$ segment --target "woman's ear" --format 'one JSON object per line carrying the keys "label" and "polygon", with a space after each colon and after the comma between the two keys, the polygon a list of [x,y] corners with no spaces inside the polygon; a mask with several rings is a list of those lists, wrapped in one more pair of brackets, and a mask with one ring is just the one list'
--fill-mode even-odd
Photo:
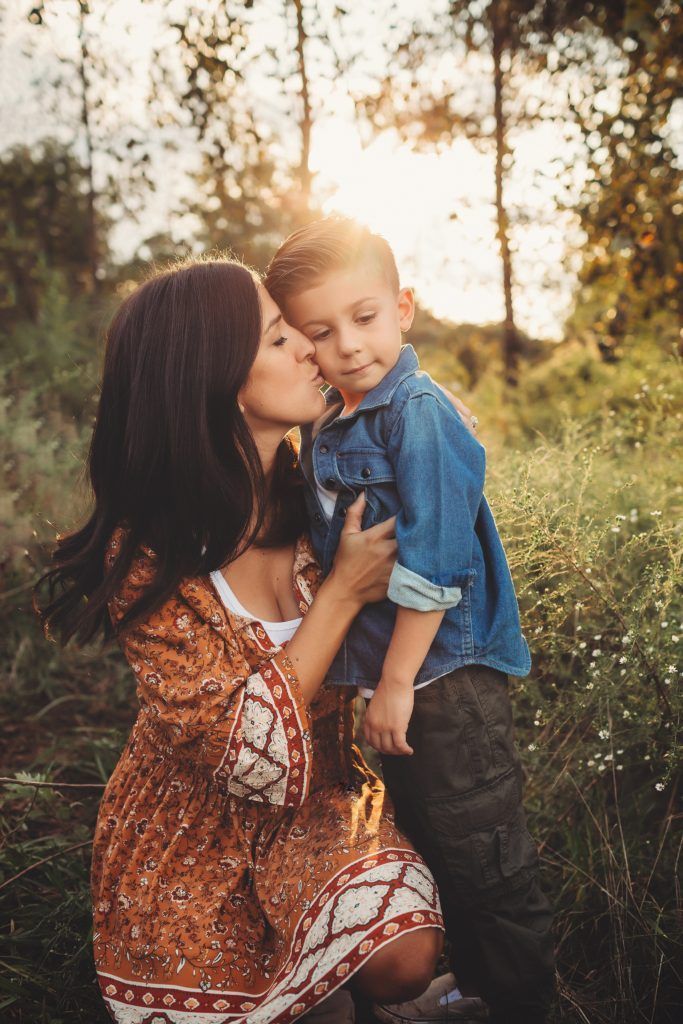
{"label": "woman's ear", "polygon": [[403,288],[399,290],[397,303],[398,307],[400,330],[404,332],[408,331],[412,325],[415,313],[415,302],[412,288]]}

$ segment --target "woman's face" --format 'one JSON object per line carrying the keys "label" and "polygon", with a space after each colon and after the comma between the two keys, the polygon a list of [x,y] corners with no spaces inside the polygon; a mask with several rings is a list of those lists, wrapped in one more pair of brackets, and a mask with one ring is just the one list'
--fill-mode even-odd
{"label": "woman's face", "polygon": [[239,403],[244,409],[244,416],[252,432],[256,434],[273,429],[283,435],[294,426],[311,422],[324,412],[325,403],[320,387],[324,382],[313,359],[315,348],[311,341],[284,321],[277,305],[263,286],[259,283],[258,287],[262,310],[262,331],[258,352],[247,380],[239,395]]}

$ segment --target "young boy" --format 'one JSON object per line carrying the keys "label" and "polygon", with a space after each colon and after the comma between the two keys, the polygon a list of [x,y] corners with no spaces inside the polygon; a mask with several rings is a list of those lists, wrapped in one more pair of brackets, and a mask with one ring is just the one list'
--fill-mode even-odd
{"label": "young boy", "polygon": [[[307,225],[286,239],[271,262],[265,284],[289,323],[313,340],[321,373],[332,386],[326,396],[327,410],[312,428],[302,428],[301,456],[314,547],[324,573],[330,571],[347,508],[363,489],[367,497],[364,528],[396,514],[398,554],[386,600],[366,607],[354,622],[329,671],[330,683],[358,686],[368,701],[365,724],[366,738],[381,754],[385,783],[396,808],[396,819],[433,870],[441,895],[453,966],[463,993],[479,993],[489,1004],[492,1024],[535,1024],[544,1020],[554,985],[550,908],[537,883],[537,852],[526,828],[522,799],[522,768],[514,743],[507,677],[528,675],[531,657],[520,628],[516,596],[501,541],[484,494],[485,452],[438,386],[420,368],[414,351],[400,336],[411,327],[415,308],[411,289],[401,288],[393,255],[385,240],[346,218],[332,217]],[[433,1019],[448,1019],[445,1007],[435,1007]]]}

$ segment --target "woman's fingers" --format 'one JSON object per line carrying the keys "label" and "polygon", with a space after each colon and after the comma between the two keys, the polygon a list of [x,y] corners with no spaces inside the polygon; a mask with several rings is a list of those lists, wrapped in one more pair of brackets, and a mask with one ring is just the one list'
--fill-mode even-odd
{"label": "woman's fingers", "polygon": [[362,518],[366,504],[365,491],[361,492],[354,501],[347,509],[342,533],[349,533],[360,532],[362,528]]}
{"label": "woman's fingers", "polygon": [[472,434],[476,434],[476,428],[473,422],[473,416],[472,411],[461,399],[456,396],[447,388],[443,385],[437,382],[439,387],[454,407],[459,414],[464,424]]}

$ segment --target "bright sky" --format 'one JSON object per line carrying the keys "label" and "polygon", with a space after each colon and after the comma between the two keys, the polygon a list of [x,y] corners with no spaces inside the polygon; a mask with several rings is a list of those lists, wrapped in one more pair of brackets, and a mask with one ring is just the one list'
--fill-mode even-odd
{"label": "bright sky", "polygon": [[[495,229],[493,158],[462,138],[438,153],[416,153],[389,132],[363,147],[348,98],[340,87],[327,92],[324,112],[314,127],[311,158],[316,190],[326,210],[337,210],[356,217],[384,234],[395,249],[404,283],[414,285],[419,301],[438,316],[458,322],[482,323],[501,320],[503,312],[500,259]],[[525,225],[513,228],[515,308],[519,325],[539,337],[558,338],[570,307],[577,268],[565,259],[578,239],[576,219],[569,213],[558,214],[554,201],[560,186],[548,169],[566,144],[559,130],[548,123],[520,133],[514,140],[515,164],[506,184],[508,202],[525,206]],[[113,233],[113,242],[121,257],[131,256],[143,238],[169,227],[179,243],[187,241],[192,221],[168,216],[188,188],[187,172],[197,151],[181,125],[161,130],[150,124],[144,88],[152,44],[159,39],[159,7],[151,0],[94,0],[93,9],[102,22],[112,53],[124,54],[134,69],[122,96],[102,98],[112,106],[112,133],[115,138],[118,125],[135,123],[157,141],[157,192],[148,199],[139,225],[122,218]],[[51,40],[37,50],[33,34],[22,19],[22,2],[5,12],[0,55],[0,138],[5,146],[32,141],[51,132],[78,143],[77,111],[63,111],[57,123],[47,120],[36,85],[41,70],[76,52],[73,30],[74,0],[52,0],[52,10],[58,12]],[[273,132],[283,131],[282,106],[273,101],[279,87],[274,78],[259,82],[255,71],[254,80],[267,119],[270,109]],[[477,76],[490,87],[490,70],[480,63],[462,68],[468,88],[477,88]],[[262,39],[277,45],[278,20],[271,17],[262,23]],[[181,146],[172,162],[163,146],[164,138]],[[575,186],[581,183],[582,164],[577,149]],[[406,13],[426,5],[403,0]],[[187,0],[174,0],[180,12]]]}

